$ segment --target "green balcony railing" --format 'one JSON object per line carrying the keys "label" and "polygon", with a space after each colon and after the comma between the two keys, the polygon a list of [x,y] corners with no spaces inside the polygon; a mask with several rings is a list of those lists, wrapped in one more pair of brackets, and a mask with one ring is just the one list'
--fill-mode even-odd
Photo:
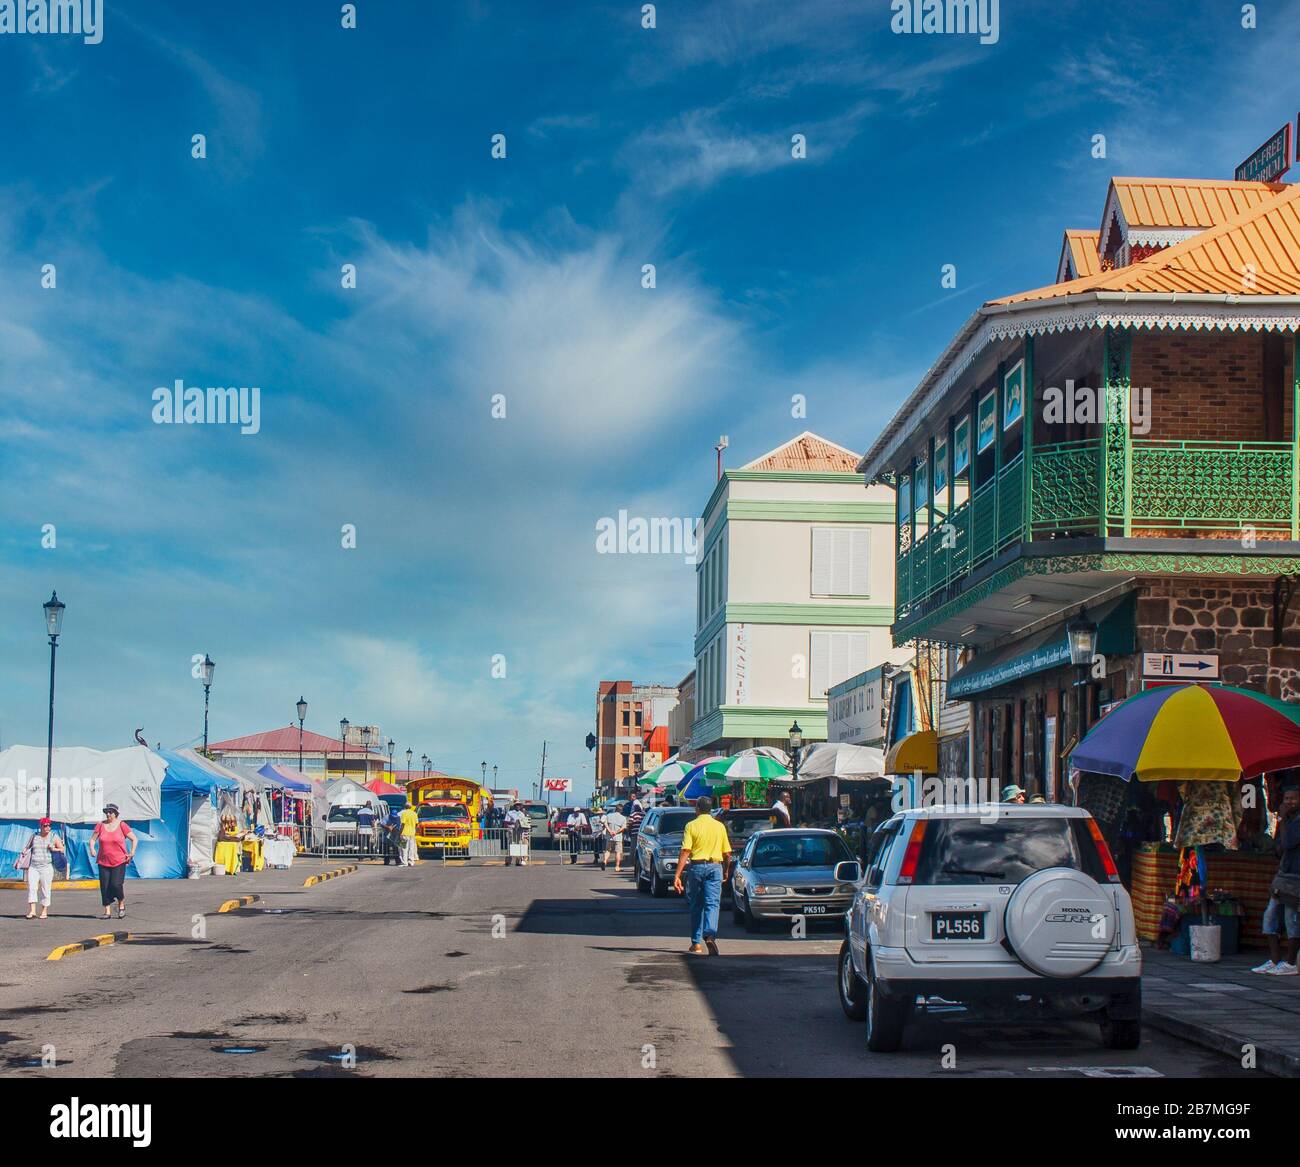
{"label": "green balcony railing", "polygon": [[948,516],[936,516],[935,525],[898,557],[896,576],[896,618],[905,622],[919,605],[946,591],[1007,548],[1024,540],[1074,536],[1195,535],[1208,531],[1238,533],[1249,527],[1266,537],[1298,537],[1300,522],[1294,447],[1288,442],[1199,442],[1133,438],[1125,444],[1121,434],[1047,445],[1032,450],[1031,490],[1025,491],[1023,456],[1017,456]]}

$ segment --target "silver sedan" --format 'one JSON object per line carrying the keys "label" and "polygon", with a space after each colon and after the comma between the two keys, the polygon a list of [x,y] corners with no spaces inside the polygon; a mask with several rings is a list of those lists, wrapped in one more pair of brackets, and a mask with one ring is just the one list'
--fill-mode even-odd
{"label": "silver sedan", "polygon": [[855,860],[843,838],[831,830],[797,828],[761,831],[753,836],[746,845],[731,878],[733,893],[733,919],[750,932],[757,932],[765,923],[781,921],[787,924],[800,915],[808,922],[826,919],[841,921],[851,906],[856,885],[834,879],[836,864]]}

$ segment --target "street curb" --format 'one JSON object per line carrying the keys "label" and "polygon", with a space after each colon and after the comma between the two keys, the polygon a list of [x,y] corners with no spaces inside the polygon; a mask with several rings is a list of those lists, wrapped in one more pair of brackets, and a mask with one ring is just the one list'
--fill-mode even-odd
{"label": "street curb", "polygon": [[249,905],[261,900],[261,896],[256,894],[251,894],[223,902],[217,910],[218,914],[230,912]]}
{"label": "street curb", "polygon": [[[56,881],[51,884],[52,890],[58,891],[98,889],[100,885],[98,879],[86,879],[84,880],[70,880]],[[27,885],[25,880],[16,880],[6,879],[0,881],[0,889],[9,890],[25,890]]]}
{"label": "street curb", "polygon": [[92,949],[128,941],[132,938],[130,932],[113,932],[92,937],[82,941],[57,947],[46,957],[46,961],[55,961]]}
{"label": "street curb", "polygon": [[336,878],[355,872],[359,869],[357,864],[308,877],[302,885],[304,888],[311,887],[322,882]]}
{"label": "street curb", "polygon": [[1194,1024],[1181,1018],[1144,1005],[1142,1013],[1144,1023],[1159,1031],[1184,1040],[1213,1052],[1224,1054],[1239,1061],[1243,1055],[1243,1044],[1254,1044],[1257,1068],[1277,1077],[1300,1078],[1300,1059],[1293,1055],[1255,1043],[1245,1043],[1240,1036],[1202,1024]]}

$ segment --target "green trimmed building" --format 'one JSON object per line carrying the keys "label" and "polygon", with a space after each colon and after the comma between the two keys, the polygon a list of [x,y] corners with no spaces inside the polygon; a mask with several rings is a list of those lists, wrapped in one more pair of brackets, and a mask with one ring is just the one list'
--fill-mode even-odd
{"label": "green trimmed building", "polygon": [[[1300,700],[1300,619],[1291,600],[1300,572],[1300,442],[1296,422],[1300,383],[1300,186],[1275,183],[1115,178],[1110,184],[1099,232],[1067,231],[1056,284],[988,302],[963,326],[858,465],[868,481],[897,488],[894,644],[960,649],[962,666],[947,681],[946,698],[970,703],[969,766],[995,788],[1012,783],[1064,800],[1069,748],[1110,705],[1156,683],[1218,680]],[[1081,684],[1068,652],[1066,624],[1080,616],[1097,627],[1096,655]]]}
{"label": "green trimmed building", "polygon": [[910,655],[892,648],[889,629],[894,613],[894,500],[889,486],[868,487],[856,467],[857,454],[806,432],[742,468],[724,472],[706,506],[700,527],[697,561],[696,695],[690,747],[724,754],[755,745],[785,746],[791,724],[797,720],[807,741],[826,740],[828,691],[835,684],[889,660],[900,662]]}

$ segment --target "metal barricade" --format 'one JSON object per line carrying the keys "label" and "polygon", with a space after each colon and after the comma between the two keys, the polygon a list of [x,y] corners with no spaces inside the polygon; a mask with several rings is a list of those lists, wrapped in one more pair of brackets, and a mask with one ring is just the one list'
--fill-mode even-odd
{"label": "metal barricade", "polygon": [[316,830],[317,837],[313,842],[312,850],[323,858],[368,858],[382,854],[383,845],[382,832],[377,826],[367,830],[351,825],[331,825],[324,833],[323,841],[320,830]]}
{"label": "metal barricade", "polygon": [[559,863],[572,861],[575,855],[580,858],[584,855],[592,855],[595,850],[595,838],[589,834],[583,834],[575,835],[568,831],[557,834],[554,838],[554,842],[559,854]]}

